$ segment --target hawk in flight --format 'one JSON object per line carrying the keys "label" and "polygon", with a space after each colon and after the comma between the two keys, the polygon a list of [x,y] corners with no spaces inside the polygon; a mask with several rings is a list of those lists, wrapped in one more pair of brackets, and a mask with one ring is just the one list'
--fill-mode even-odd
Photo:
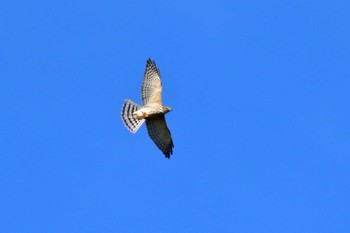
{"label": "hawk in flight", "polygon": [[131,133],[136,133],[143,123],[146,122],[147,130],[149,135],[159,149],[162,151],[166,158],[170,158],[171,153],[172,154],[174,145],[171,136],[171,134],[167,126],[164,115],[172,110],[170,109],[172,108],[162,105],[162,85],[160,77],[160,71],[156,66],[155,62],[148,58],[141,89],[142,102],[143,106],[141,106],[128,99],[126,99],[121,112],[122,119],[125,125]]}

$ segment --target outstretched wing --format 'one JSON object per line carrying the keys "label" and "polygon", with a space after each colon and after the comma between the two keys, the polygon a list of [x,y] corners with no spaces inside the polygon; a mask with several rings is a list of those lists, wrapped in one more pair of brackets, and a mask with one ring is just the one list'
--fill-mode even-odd
{"label": "outstretched wing", "polygon": [[160,77],[160,72],[158,68],[156,66],[155,62],[150,59],[147,60],[146,68],[142,85],[141,92],[142,102],[144,106],[147,105],[162,105],[162,85]]}
{"label": "outstretched wing", "polygon": [[164,115],[159,115],[146,119],[146,124],[148,133],[151,138],[160,150],[162,151],[166,158],[170,158],[174,145],[171,136],[171,134],[166,124],[165,118]]}

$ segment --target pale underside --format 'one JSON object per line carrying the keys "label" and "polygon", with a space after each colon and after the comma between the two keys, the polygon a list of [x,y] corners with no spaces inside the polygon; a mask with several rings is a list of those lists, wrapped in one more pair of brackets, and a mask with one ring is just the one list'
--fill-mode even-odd
{"label": "pale underside", "polygon": [[141,109],[133,113],[136,119],[143,119],[150,118],[154,115],[160,114],[164,114],[164,110],[163,110],[162,106],[144,106],[146,107],[141,107]]}

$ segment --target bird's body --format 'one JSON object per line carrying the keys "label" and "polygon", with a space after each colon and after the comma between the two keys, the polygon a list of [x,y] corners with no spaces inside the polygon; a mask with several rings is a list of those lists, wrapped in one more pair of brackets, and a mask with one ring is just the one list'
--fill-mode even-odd
{"label": "bird's body", "polygon": [[165,106],[144,106],[146,107],[141,107],[141,109],[134,112],[133,115],[134,115],[136,119],[146,119],[154,116],[155,115],[163,115],[171,111],[171,110],[169,107]]}
{"label": "bird's body", "polygon": [[166,158],[170,158],[174,145],[171,136],[171,134],[166,124],[164,115],[172,110],[170,109],[172,108],[162,105],[162,87],[159,70],[151,59],[147,59],[146,69],[141,90],[141,94],[143,106],[141,106],[128,99],[126,99],[122,109],[122,120],[131,133],[136,133],[143,123],[146,121],[147,130],[149,135],[156,145],[162,151]]}

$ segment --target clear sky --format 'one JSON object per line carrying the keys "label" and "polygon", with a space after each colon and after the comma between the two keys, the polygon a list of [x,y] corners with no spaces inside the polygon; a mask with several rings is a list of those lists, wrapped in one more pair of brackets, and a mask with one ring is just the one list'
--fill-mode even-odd
{"label": "clear sky", "polygon": [[[3,1],[0,10],[0,232],[9,233],[142,232],[237,232],[241,233],[262,232],[271,233],[350,232],[350,58],[349,1],[296,0],[292,1],[189,1],[185,0],[169,1],[14,1]],[[170,160],[166,159],[149,138],[144,125],[134,136],[125,128],[121,120],[120,111],[125,97],[141,104],[140,89],[147,58],[154,59],[161,71],[163,86],[163,102],[174,110],[165,116],[175,144],[174,153]]]}

